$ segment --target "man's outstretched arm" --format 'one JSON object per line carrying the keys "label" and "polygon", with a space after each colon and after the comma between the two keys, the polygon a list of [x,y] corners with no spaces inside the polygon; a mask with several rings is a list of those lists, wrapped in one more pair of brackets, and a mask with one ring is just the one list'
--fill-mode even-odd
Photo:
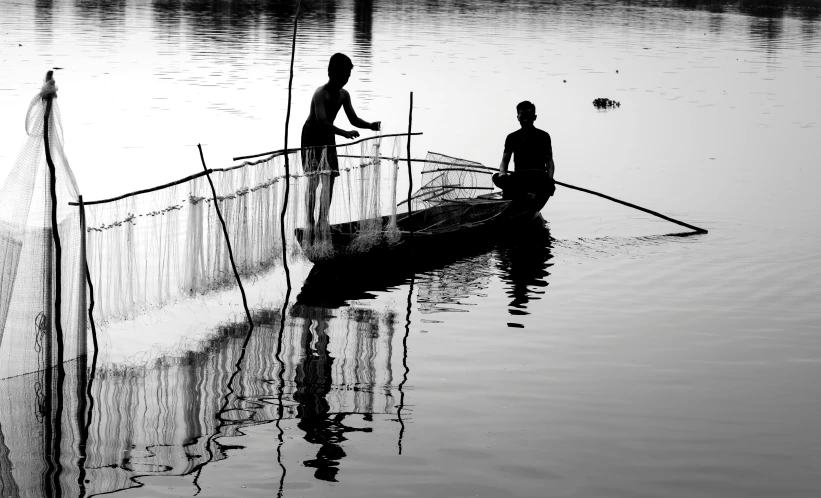
{"label": "man's outstretched arm", "polygon": [[369,129],[375,131],[379,131],[381,123],[377,121],[378,122],[371,123],[359,118],[352,106],[350,95],[346,90],[342,90],[343,100],[342,104],[349,121],[352,125],[358,128]]}

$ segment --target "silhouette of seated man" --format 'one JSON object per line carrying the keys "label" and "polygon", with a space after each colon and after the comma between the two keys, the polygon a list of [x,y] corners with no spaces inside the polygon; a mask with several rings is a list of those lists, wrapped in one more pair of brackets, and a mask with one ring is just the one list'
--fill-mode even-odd
{"label": "silhouette of seated man", "polygon": [[[551,196],[555,190],[555,184],[553,180],[555,166],[553,159],[551,138],[548,133],[535,127],[534,123],[537,117],[535,105],[528,101],[523,101],[517,105],[517,119],[521,125],[520,129],[508,135],[505,141],[504,151],[500,165],[499,172],[493,175],[493,183],[503,190],[503,198],[508,199],[533,199]],[[515,171],[511,173],[507,172],[512,155],[514,161]]]}
{"label": "silhouette of seated man", "polygon": [[[372,123],[359,118],[353,108],[349,92],[343,89],[350,77],[353,66],[351,59],[342,53],[336,53],[330,59],[328,67],[328,82],[316,89],[312,98],[308,117],[303,127],[301,137],[301,156],[304,169],[306,173],[326,170],[328,172],[310,176],[307,197],[307,205],[309,228],[313,228],[317,186],[322,185],[323,201],[320,205],[319,224],[328,223],[328,209],[331,203],[335,177],[339,176],[339,170],[337,152],[335,146],[335,134],[351,140],[360,136],[356,130],[346,131],[333,124],[340,108],[344,108],[347,118],[354,127],[380,131],[381,122],[377,121]],[[321,163],[324,154],[327,166]],[[314,147],[306,150],[305,147]]]}

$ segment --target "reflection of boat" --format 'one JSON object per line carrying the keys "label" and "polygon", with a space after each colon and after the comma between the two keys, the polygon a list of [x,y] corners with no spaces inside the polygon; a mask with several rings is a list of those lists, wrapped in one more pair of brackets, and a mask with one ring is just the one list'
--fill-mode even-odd
{"label": "reflection of boat", "polygon": [[[375,221],[384,228],[385,236],[370,244],[363,250],[357,239],[360,235],[360,226],[373,225],[374,220],[355,221],[330,225],[330,239],[333,250],[321,254],[308,249],[310,236],[301,228],[295,230],[297,239],[312,262],[323,265],[358,260],[369,261],[386,256],[395,257],[404,253],[424,256],[457,245],[464,247],[497,234],[519,230],[537,218],[541,218],[540,212],[549,198],[547,172],[535,171],[521,184],[526,186],[513,199],[505,198],[501,192],[477,194],[480,190],[492,190],[491,169],[472,162],[436,155],[434,160],[429,154],[429,163],[423,173],[424,185],[410,198],[414,209],[396,216],[396,226],[389,226],[389,216]],[[449,164],[445,165],[441,158],[449,159]]]}
{"label": "reflection of boat", "polygon": [[[383,265],[380,270],[363,272],[361,265],[315,264],[311,269],[300,290],[296,300],[297,304],[330,308],[338,308],[349,304],[354,301],[371,299],[375,297],[374,293],[387,291],[406,284],[414,277],[438,275],[443,272],[451,273],[450,268],[458,268],[459,275],[449,275],[448,280],[452,282],[462,281],[462,277],[474,274],[472,270],[465,273],[464,263],[473,266],[477,261],[482,261],[482,268],[487,268],[487,256],[500,242],[497,237],[471,237],[471,243],[445,244],[432,250],[417,254],[405,264]],[[529,237],[530,233],[542,233],[546,222],[538,215],[529,224],[521,223],[517,231],[504,239],[504,243]]]}

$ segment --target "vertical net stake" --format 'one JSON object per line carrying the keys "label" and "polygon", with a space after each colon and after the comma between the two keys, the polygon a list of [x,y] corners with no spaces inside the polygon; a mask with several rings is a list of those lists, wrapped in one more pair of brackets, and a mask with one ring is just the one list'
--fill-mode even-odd
{"label": "vertical net stake", "polygon": [[[55,387],[48,381],[45,395],[49,409],[45,419],[48,426],[53,425],[53,431],[47,430],[46,445],[52,445],[47,454],[50,455],[49,474],[46,478],[48,488],[57,489],[62,470],[60,458],[62,427],[62,413],[63,409],[62,392],[65,376],[63,364],[64,357],[63,332],[61,324],[61,257],[62,251],[57,219],[56,169],[52,159],[49,143],[49,123],[52,109],[53,95],[47,95],[46,100],[46,107],[44,115],[44,127],[43,131],[45,156],[49,171],[49,189],[51,205],[51,214],[52,236],[54,247],[54,289],[53,322],[57,348],[56,367],[57,382]],[[46,378],[50,379],[54,372],[51,362],[53,358],[49,355],[46,366]],[[56,404],[52,415],[50,399],[55,393],[57,397]],[[50,81],[53,73],[49,71],[46,76],[46,82]],[[52,332],[50,328],[47,335],[51,336]]]}
{"label": "vertical net stake", "polygon": [[411,200],[413,187],[411,163],[411,138],[412,122],[413,100],[413,92],[410,92],[409,116],[407,142],[407,166],[409,182],[408,193],[408,226],[411,236],[413,235],[413,226],[411,222],[411,217],[413,213]]}
{"label": "vertical net stake", "polygon": [[294,23],[292,42],[292,50],[290,63],[287,106],[284,135],[284,148],[285,152],[284,156],[285,178],[286,183],[282,210],[280,214],[280,230],[282,249],[283,265],[286,277],[286,285],[289,290],[291,288],[290,273],[287,261],[287,253],[285,229],[285,221],[290,191],[290,164],[288,150],[288,140],[290,116],[292,97],[292,92],[293,72],[298,21],[301,7],[301,0],[298,3]]}
{"label": "vertical net stake", "polygon": [[86,250],[87,244],[87,229],[86,224],[85,205],[81,194],[79,200],[81,235],[81,263],[83,266],[89,293],[88,309],[87,314],[91,330],[94,349],[93,358],[93,365],[96,365],[98,350],[98,342],[95,323],[93,316],[93,311],[95,303],[94,298],[94,291],[87,260]]}
{"label": "vertical net stake", "polygon": [[215,209],[221,224],[232,268],[241,293],[243,304],[249,325],[249,335],[254,327],[253,318],[250,312],[247,302],[246,294],[236,267],[228,231],[220,209],[218,200],[213,182],[210,176],[210,172],[207,168],[201,146],[201,144],[197,144],[202,164],[211,189]]}

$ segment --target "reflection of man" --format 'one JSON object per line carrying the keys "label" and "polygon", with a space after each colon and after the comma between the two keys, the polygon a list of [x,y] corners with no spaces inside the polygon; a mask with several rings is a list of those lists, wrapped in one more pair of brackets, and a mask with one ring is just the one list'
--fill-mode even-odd
{"label": "reflection of man", "polygon": [[[336,134],[352,140],[360,135],[356,130],[347,131],[335,126],[334,122],[339,110],[343,108],[351,124],[355,127],[379,131],[381,122],[370,123],[358,117],[352,106],[350,94],[343,88],[349,80],[353,66],[352,60],[342,53],[336,53],[330,59],[328,69],[329,82],[317,88],[313,95],[308,117],[302,129],[301,148],[334,145]],[[339,175],[336,147],[319,148],[302,150],[302,161],[305,172],[320,170],[320,160],[324,151],[330,174],[322,175],[323,197],[327,196],[320,207],[319,223],[328,223],[328,209],[332,198],[334,178]],[[312,175],[309,185],[307,204],[309,223],[313,226],[316,191],[319,184],[319,178]]]}
{"label": "reflection of man", "polygon": [[[304,466],[316,468],[315,477],[320,480],[336,482],[339,462],[346,454],[340,444],[346,440],[345,433],[354,431],[371,432],[370,428],[360,429],[346,426],[342,423],[346,415],[342,413],[332,414],[326,396],[333,387],[332,375],[334,358],[328,352],[329,337],[326,332],[328,326],[326,309],[304,307],[300,315],[305,319],[300,346],[305,355],[296,368],[295,375],[296,388],[293,397],[297,404],[298,428],[305,432],[304,438],[308,443],[321,445],[315,459],[303,461]],[[315,318],[317,322],[315,344],[311,328]],[[316,349],[310,348],[313,343]]]}
{"label": "reflection of man", "polygon": [[[520,124],[521,128],[507,136],[499,173],[493,175],[493,180],[496,185],[503,189],[505,198],[515,198],[528,193],[535,193],[552,195],[555,190],[553,179],[555,166],[553,159],[551,138],[548,133],[535,127],[534,123],[537,117],[535,105],[528,101],[523,101],[517,105],[517,119]],[[508,167],[512,155],[515,167],[515,173],[508,173]]]}
{"label": "reflection of man", "polygon": [[546,226],[543,224],[528,231],[526,235],[505,240],[500,244],[497,256],[501,279],[507,284],[505,292],[512,299],[509,305],[509,314],[514,315],[523,315],[530,314],[527,310],[530,301],[541,299],[540,295],[545,293],[544,288],[548,286],[547,277],[551,274],[548,270],[552,263],[547,262],[552,258],[550,233]]}

